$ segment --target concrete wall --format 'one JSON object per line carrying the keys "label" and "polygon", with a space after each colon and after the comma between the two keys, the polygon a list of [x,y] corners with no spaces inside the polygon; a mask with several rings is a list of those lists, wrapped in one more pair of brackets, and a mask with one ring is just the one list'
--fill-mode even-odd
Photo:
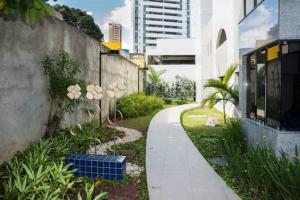
{"label": "concrete wall", "polygon": [[244,118],[242,118],[242,122],[244,130],[246,134],[247,140],[252,146],[271,147],[274,151],[277,157],[280,157],[282,152],[284,152],[291,160],[293,159],[295,155],[295,150],[297,146],[297,148],[299,153],[300,149],[300,136],[299,132],[284,131],[280,131],[270,127],[266,126],[263,125],[250,119]]}
{"label": "concrete wall", "polygon": [[[62,21],[54,19],[45,21],[43,25],[39,24],[35,27],[31,27],[21,21],[5,21],[0,17],[0,106],[0,163],[9,158],[18,150],[24,150],[28,144],[41,137],[45,130],[50,107],[50,98],[48,92],[49,83],[48,78],[44,75],[41,63],[42,58],[46,55],[57,55],[59,50],[63,49],[69,53],[73,59],[81,65],[82,74],[80,79],[84,79],[89,83],[99,84],[99,50],[108,51],[102,46],[97,41],[67,24]],[[121,82],[126,82],[128,87],[128,93],[133,92],[138,90],[138,66],[120,56],[110,56],[104,55],[102,69],[102,85],[105,91],[109,84],[116,81]],[[108,99],[105,97],[102,104],[103,114],[103,120],[107,119],[108,111]],[[83,114],[78,114],[79,121],[86,121],[87,117]],[[144,73],[140,73],[140,88],[143,88],[142,81]],[[66,122],[68,125],[70,119],[66,116]]]}
{"label": "concrete wall", "polygon": [[298,0],[279,0],[280,4],[279,5],[279,38],[282,39],[299,39],[300,37],[300,17],[299,13],[300,5],[300,1]]}

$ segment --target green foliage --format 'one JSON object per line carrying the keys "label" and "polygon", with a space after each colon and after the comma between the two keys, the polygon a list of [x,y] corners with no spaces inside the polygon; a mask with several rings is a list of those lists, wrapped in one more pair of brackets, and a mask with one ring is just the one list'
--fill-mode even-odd
{"label": "green foliage", "polygon": [[113,132],[115,131],[116,136],[120,137],[124,136],[124,133],[104,126],[100,126],[98,122],[93,122],[91,123],[86,123],[82,125],[81,126],[81,130],[77,125],[76,127],[72,127],[73,133],[74,131],[75,136],[70,133],[69,129],[64,129],[57,131],[57,134],[65,137],[69,140],[72,145],[72,151],[75,152],[86,152],[90,147],[94,145],[94,132],[96,135],[96,140],[97,144],[103,143],[107,142],[111,140],[113,136]]}
{"label": "green foliage", "polygon": [[[6,16],[13,15],[18,16],[25,17],[28,23],[35,24],[38,22],[43,22],[47,16],[53,16],[54,14],[54,9],[43,0],[4,0],[2,3],[3,15]],[[1,12],[1,8],[0,6],[0,10]]]}
{"label": "green foliage", "polygon": [[93,17],[89,15],[85,12],[79,9],[71,8],[65,5],[55,5],[54,8],[63,15],[64,21],[65,21],[88,35],[89,35],[99,41],[103,41],[103,34],[100,29],[99,27],[94,21]]}
{"label": "green foliage", "polygon": [[[94,189],[95,185],[93,183],[90,187],[88,183],[86,183],[85,186],[85,195],[86,195],[84,199],[89,200],[102,200],[105,196],[106,198],[107,193],[105,192],[106,193],[101,193],[93,198]],[[80,192],[77,195],[77,199],[80,200],[82,200],[82,196]]]}
{"label": "green foliage", "polygon": [[163,100],[157,97],[153,96],[148,96],[141,93],[135,93],[127,96],[122,97],[119,101],[118,99],[117,105],[118,109],[122,112],[125,118],[129,118],[133,117],[144,116],[154,111],[155,110],[163,108]]}
{"label": "green foliage", "polygon": [[[207,160],[214,157],[226,157],[228,161],[227,166],[220,166],[212,165],[215,169],[229,185],[237,191],[239,196],[243,199],[272,200],[278,200],[285,199],[290,200],[299,199],[300,193],[299,189],[300,187],[300,163],[298,157],[291,161],[283,154],[278,160],[270,148],[253,148],[247,145],[241,125],[239,121],[230,121],[224,128],[216,127],[211,127],[205,126],[205,120],[200,119],[188,118],[187,115],[194,114],[206,114],[210,117],[215,117],[216,111],[210,110],[210,114],[206,109],[198,109],[184,113],[182,122],[185,129],[195,145]],[[202,140],[203,137],[208,138],[215,138],[213,141]]]}
{"label": "green foliage", "polygon": [[272,199],[276,200],[285,199],[296,200],[300,195],[300,191],[295,188],[300,188],[300,161],[296,156],[293,162],[288,159],[284,153],[282,153],[281,158],[277,159],[271,148],[263,148],[261,147],[253,148],[249,146],[247,147],[243,138],[243,134],[241,126],[239,122],[233,122],[224,129],[223,141],[222,144],[225,154],[228,158],[229,166],[228,166],[231,170],[233,176],[246,182],[259,193],[262,199]]}
{"label": "green foliage", "polygon": [[[51,135],[55,131],[60,120],[66,112],[72,112],[76,104],[78,105],[82,103],[82,99],[75,100],[70,100],[67,96],[67,88],[71,85],[79,84],[83,91],[86,87],[86,82],[75,77],[81,72],[79,65],[72,60],[68,53],[64,51],[60,51],[60,52],[57,58],[53,58],[50,56],[45,56],[42,61],[42,67],[43,65],[45,75],[49,76],[50,82],[50,86],[49,90],[51,97],[51,108],[48,121],[48,128],[45,135]],[[52,133],[48,133],[50,127],[52,128],[51,132]],[[53,125],[55,122],[54,129]]]}
{"label": "green foliage", "polygon": [[[99,127],[98,123],[89,123],[82,125],[82,131],[79,129],[74,130],[76,136],[69,134],[68,130],[61,130],[56,134],[49,138],[41,140],[35,143],[31,144],[27,150],[23,152],[19,152],[9,161],[0,166],[0,199],[50,199],[67,199],[74,194],[75,190],[80,191],[82,195],[84,195],[83,199],[91,199],[92,195],[94,192],[94,186],[88,187],[81,191],[82,186],[82,183],[90,185],[88,180],[74,177],[75,170],[69,170],[70,165],[63,166],[63,159],[74,152],[78,152],[79,149],[86,151],[93,142],[90,138],[91,138],[93,131],[97,131],[97,139],[106,142],[113,139],[112,130],[104,127]],[[101,193],[93,199],[102,199],[105,195],[105,193]],[[120,137],[124,133],[117,132]]]}
{"label": "green foliage", "polygon": [[74,173],[74,170],[67,170],[71,165],[63,166],[62,156],[65,156],[70,153],[70,149],[68,147],[69,142],[64,136],[59,138],[50,138],[47,140],[41,140],[37,143],[33,143],[25,152],[19,153],[11,160],[2,165],[0,173],[1,178],[0,193],[4,195],[4,199],[61,199],[70,191],[75,181],[71,179]]}
{"label": "green foliage", "polygon": [[166,86],[162,80],[161,81],[161,76],[166,73],[166,70],[164,70],[156,71],[153,67],[149,66],[148,65],[149,70],[149,74],[148,75],[150,82],[147,87],[148,87],[149,93],[152,94],[156,95],[161,88],[159,87],[163,87]]}
{"label": "green foliage", "polygon": [[204,89],[209,88],[213,89],[213,93],[209,94],[207,98],[203,99],[201,103],[203,107],[206,103],[211,108],[217,104],[218,103],[222,103],[223,105],[223,113],[224,121],[226,124],[226,105],[229,101],[230,102],[237,107],[238,107],[239,101],[239,97],[237,88],[234,86],[229,84],[229,82],[231,78],[238,66],[237,64],[233,64],[227,70],[223,78],[213,79],[209,79],[204,85]]}
{"label": "green foliage", "polygon": [[195,97],[195,82],[187,78],[177,75],[175,78],[176,78],[176,81],[173,86],[174,93],[174,97],[175,97],[178,104],[185,104],[189,102],[193,102]]}

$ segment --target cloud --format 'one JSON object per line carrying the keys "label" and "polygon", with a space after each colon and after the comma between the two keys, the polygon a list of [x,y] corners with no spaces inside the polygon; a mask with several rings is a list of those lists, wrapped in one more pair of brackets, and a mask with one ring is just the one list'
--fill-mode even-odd
{"label": "cloud", "polygon": [[131,8],[132,10],[131,4],[132,6],[132,0],[125,0],[123,6],[113,9],[108,16],[106,16],[103,24],[100,24],[101,29],[103,32],[105,36],[105,40],[108,40],[108,33],[109,23],[117,23],[122,25],[122,48],[124,49],[128,49],[132,50],[132,23]]}
{"label": "cloud", "polygon": [[250,17],[243,22],[240,28],[240,48],[254,48],[261,43],[270,39],[273,39],[269,32],[272,29],[276,28],[276,26],[278,22],[276,18],[276,8],[272,7],[266,7],[262,4],[258,9],[251,14],[251,19]]}
{"label": "cloud", "polygon": [[87,11],[86,14],[92,16],[93,16],[93,12],[91,11]]}

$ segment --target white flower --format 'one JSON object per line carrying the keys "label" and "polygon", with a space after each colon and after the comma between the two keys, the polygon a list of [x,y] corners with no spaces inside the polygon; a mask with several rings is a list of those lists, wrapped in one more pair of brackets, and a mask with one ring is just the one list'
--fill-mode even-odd
{"label": "white flower", "polygon": [[102,88],[100,86],[96,85],[88,85],[87,88],[87,92],[86,97],[90,100],[94,99],[96,100],[100,100],[102,97]]}
{"label": "white flower", "polygon": [[126,86],[124,84],[120,84],[114,83],[109,85],[109,89],[106,91],[109,97],[112,98],[119,98],[123,96],[126,90]]}
{"label": "white flower", "polygon": [[68,92],[67,97],[68,95],[68,98],[73,100],[74,99],[78,99],[81,95],[81,89],[79,85],[77,83],[76,85],[72,85],[67,88]]}

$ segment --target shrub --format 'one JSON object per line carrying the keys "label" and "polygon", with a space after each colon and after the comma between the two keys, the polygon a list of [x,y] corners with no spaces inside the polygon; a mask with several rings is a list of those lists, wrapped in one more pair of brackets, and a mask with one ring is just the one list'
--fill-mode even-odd
{"label": "shrub", "polygon": [[176,82],[173,85],[173,93],[177,103],[180,104],[185,104],[191,102],[193,102],[195,97],[195,81],[193,81],[187,78],[183,77],[177,75],[175,78],[176,78]]}
{"label": "shrub", "polygon": [[[74,170],[69,170],[70,165],[64,165],[63,161],[65,157],[79,150],[86,151],[93,142],[92,137],[92,132],[98,130],[99,128],[98,124],[92,124],[88,123],[83,125],[82,126],[82,131],[76,130],[76,136],[71,135],[67,130],[62,130],[56,134],[49,138],[41,140],[30,145],[28,149],[23,152],[19,152],[9,161],[0,166],[0,199],[68,199],[73,195],[75,191],[80,191],[79,195],[81,194],[85,195],[83,199],[92,199],[91,196],[94,191],[94,186],[93,186],[87,190],[87,185],[83,191],[82,184],[89,184],[90,181],[83,179],[74,177]],[[103,141],[108,140],[109,135],[111,139],[111,133],[107,133],[107,136],[101,136],[97,131],[97,138]],[[105,193],[101,193],[97,198],[101,200]],[[102,129],[102,131],[108,131],[108,129]]]}
{"label": "shrub", "polygon": [[254,189],[252,190],[261,197],[256,199],[270,199],[279,200],[284,199],[295,200],[299,198],[300,194],[300,162],[297,157],[298,152],[296,150],[296,155],[294,161],[289,160],[283,152],[280,159],[278,159],[270,148],[261,147],[255,148],[247,146],[243,138],[244,137],[240,122],[236,121],[231,121],[226,127],[221,138],[221,145],[223,148],[224,153],[227,157],[228,161],[228,170],[229,168],[233,179],[237,179],[239,182],[244,184],[242,187]]}
{"label": "shrub", "polygon": [[141,116],[144,116],[154,111],[155,110],[163,108],[163,100],[157,97],[153,96],[148,96],[142,93],[135,93],[127,96],[122,97],[117,103],[118,108],[122,113],[125,118],[129,118]]}
{"label": "shrub", "polygon": [[173,103],[172,99],[168,98],[165,98],[163,99],[166,104],[172,104]]}

